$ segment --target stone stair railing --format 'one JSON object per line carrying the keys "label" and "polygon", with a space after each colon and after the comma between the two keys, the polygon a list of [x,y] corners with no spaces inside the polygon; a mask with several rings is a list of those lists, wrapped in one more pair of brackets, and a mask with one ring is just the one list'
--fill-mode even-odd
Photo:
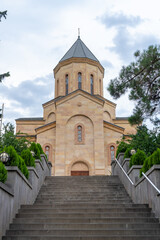
{"label": "stone stair railing", "polygon": [[[130,196],[134,203],[141,204],[148,204],[149,206],[155,214],[156,217],[160,219],[160,196],[157,192],[156,190],[147,179],[143,176],[140,178],[139,174],[142,167],[143,166],[137,165],[133,165],[129,170],[129,159],[124,159],[124,154],[120,153],[117,158],[117,160],[123,168],[125,172],[126,172],[128,176],[134,184],[131,183],[127,178],[127,177],[115,160],[111,162],[112,168],[112,175],[118,175],[126,190]],[[152,182],[159,190],[160,188],[160,165],[153,165],[145,174]]]}
{"label": "stone stair railing", "polygon": [[28,167],[29,175],[29,179],[27,180],[18,168],[19,167],[14,166],[10,166],[6,167],[8,174],[7,180],[4,184],[0,182],[0,239],[1,239],[12,220],[15,216],[19,209],[22,204],[33,204],[42,185],[46,176],[50,176],[51,174],[51,167],[52,167],[51,163],[47,161],[45,155],[42,154],[41,157],[42,161],[38,160],[35,160],[35,168],[33,167]]}

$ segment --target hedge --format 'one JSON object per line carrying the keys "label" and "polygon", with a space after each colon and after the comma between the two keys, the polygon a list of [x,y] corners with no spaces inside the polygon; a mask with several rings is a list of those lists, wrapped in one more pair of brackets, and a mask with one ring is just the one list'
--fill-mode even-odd
{"label": "hedge", "polygon": [[145,152],[139,149],[138,149],[136,153],[135,154],[131,156],[130,161],[130,165],[128,166],[132,167],[134,165],[143,165],[144,162],[146,158],[146,156]]}
{"label": "hedge", "polygon": [[29,149],[25,150],[24,149],[21,153],[21,157],[24,159],[26,166],[31,166],[35,167],[35,160],[31,153]]}
{"label": "hedge", "polygon": [[4,182],[3,183],[7,180],[7,171],[3,163],[0,161],[0,182]]}
{"label": "hedge", "polygon": [[129,146],[129,144],[127,144],[127,143],[122,141],[118,146],[116,154],[116,158],[117,157],[119,153],[125,153],[125,152]]}
{"label": "hedge", "polygon": [[40,151],[36,143],[34,142],[32,142],[30,148],[29,147],[30,151],[33,151],[34,153],[34,158],[36,159],[40,159],[41,161],[40,152]]}
{"label": "hedge", "polygon": [[144,173],[148,171],[152,166],[156,164],[160,164],[160,150],[158,147],[157,150],[153,152],[153,154],[145,159],[143,166],[140,171],[140,177],[142,176],[142,172],[144,172]]}

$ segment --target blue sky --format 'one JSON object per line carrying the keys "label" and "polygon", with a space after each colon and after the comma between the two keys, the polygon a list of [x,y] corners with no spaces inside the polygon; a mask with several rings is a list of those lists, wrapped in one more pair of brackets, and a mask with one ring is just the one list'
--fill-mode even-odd
{"label": "blue sky", "polygon": [[120,0],[58,0],[0,0],[0,11],[8,10],[7,20],[3,19],[0,23],[0,73],[10,71],[11,77],[4,80],[0,85],[0,104],[5,103],[4,122],[10,121],[14,123],[14,119],[21,117],[42,117],[42,103],[54,98],[54,84],[53,69],[66,52],[77,39],[78,28],[80,28],[82,40],[99,60],[105,69],[104,86],[104,97],[117,103],[117,116],[129,116],[132,112],[135,103],[129,101],[126,95],[115,101],[111,97],[106,90],[109,80],[117,76],[122,66],[134,61],[133,53],[138,49],[140,50],[145,49],[150,45],[160,44],[160,16],[159,12],[160,6],[160,0]]}

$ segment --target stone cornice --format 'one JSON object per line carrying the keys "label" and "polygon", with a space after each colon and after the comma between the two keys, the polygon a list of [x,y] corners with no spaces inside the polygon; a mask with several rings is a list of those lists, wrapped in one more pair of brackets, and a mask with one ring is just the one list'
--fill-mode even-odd
{"label": "stone cornice", "polygon": [[39,134],[46,131],[56,127],[56,121],[49,123],[35,129],[36,133]]}
{"label": "stone cornice", "polygon": [[70,94],[67,95],[62,98],[56,100],[56,105],[62,104],[63,103],[70,99],[74,98],[75,96],[80,95],[85,97],[91,100],[92,101],[93,101],[102,106],[104,105],[104,100],[101,99],[93,95],[89,94],[89,93],[79,89],[75,91],[70,93]]}
{"label": "stone cornice", "polygon": [[125,129],[124,128],[119,126],[106,121],[102,121],[104,122],[104,127],[109,128],[107,129],[113,130],[122,134],[123,134]]}
{"label": "stone cornice", "polygon": [[104,78],[104,69],[100,63],[95,61],[88,58],[71,58],[69,59],[68,59],[58,63],[56,66],[53,71],[54,71],[54,75],[57,73],[60,68],[69,64],[74,63],[87,63],[91,65],[93,65],[99,68],[99,69],[103,75]]}

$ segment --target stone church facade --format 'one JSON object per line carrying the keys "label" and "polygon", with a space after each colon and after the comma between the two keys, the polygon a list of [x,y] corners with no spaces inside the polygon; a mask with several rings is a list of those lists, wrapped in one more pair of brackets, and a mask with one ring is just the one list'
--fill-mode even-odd
{"label": "stone church facade", "polygon": [[117,145],[116,144],[117,140],[120,140],[122,136],[136,132],[135,127],[131,127],[127,118],[119,118],[115,116],[116,104],[108,100],[103,97],[103,85],[104,69],[98,60],[82,41],[79,36],[77,40],[54,68],[55,86],[55,98],[43,104],[43,117],[37,118],[22,118],[16,119],[16,131],[24,133],[33,141],[40,143],[52,164],[52,175],[59,176],[82,175],[109,175],[111,172],[111,161],[115,154]]}

